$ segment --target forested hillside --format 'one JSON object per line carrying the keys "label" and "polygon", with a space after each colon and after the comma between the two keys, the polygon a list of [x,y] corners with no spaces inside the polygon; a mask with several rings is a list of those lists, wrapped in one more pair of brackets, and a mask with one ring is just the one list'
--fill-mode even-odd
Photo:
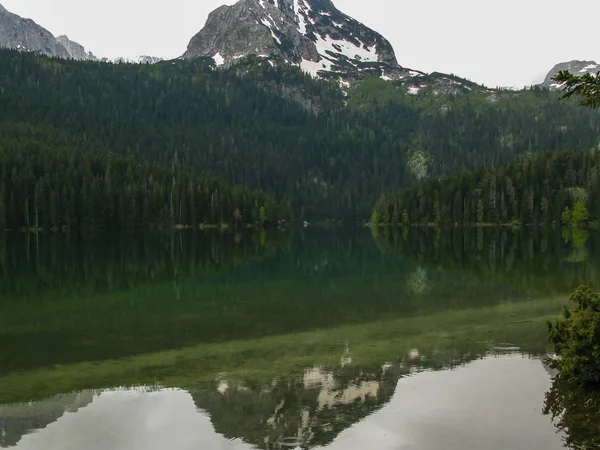
{"label": "forested hillside", "polygon": [[589,211],[591,220],[600,220],[600,150],[586,151],[546,152],[531,156],[522,156],[507,167],[499,164],[455,176],[429,180],[421,184],[383,197],[377,202],[372,217],[373,224],[413,225],[418,224],[471,224],[494,223],[548,224],[574,220],[563,215],[566,209],[570,211],[583,206]]}
{"label": "forested hillside", "polygon": [[108,153],[79,152],[55,144],[51,146],[26,136],[30,130],[3,125],[0,129],[1,137],[0,142],[0,230],[35,229],[97,229],[109,230],[171,227],[175,225],[192,226],[225,224],[239,227],[247,225],[274,226],[282,221],[289,222],[292,215],[290,206],[278,204],[270,195],[243,187],[232,187],[216,179],[204,179],[180,170],[171,170],[158,165]]}
{"label": "forested hillside", "polygon": [[[3,139],[13,136],[16,142],[29,138],[46,143],[49,148],[62,147],[74,152],[109,152],[134,158],[137,163],[158,163],[167,170],[183,170],[205,178],[219,177],[231,185],[242,185],[269,193],[279,201],[289,200],[298,220],[320,220],[328,218],[350,221],[366,219],[379,196],[423,179],[511,161],[514,157],[529,152],[559,149],[589,149],[598,145],[599,113],[577,108],[575,102],[560,102],[558,94],[540,91],[512,93],[474,89],[465,96],[448,96],[425,87],[416,95],[407,95],[407,88],[374,77],[342,93],[337,83],[311,79],[296,68],[251,57],[230,68],[215,69],[212,60],[170,61],[154,65],[110,64],[49,59],[26,53],[0,51],[0,123]],[[23,211],[33,206],[35,191],[27,191],[10,214],[23,218]],[[22,153],[22,144],[16,143],[8,151]],[[9,185],[3,191],[10,209]]]}

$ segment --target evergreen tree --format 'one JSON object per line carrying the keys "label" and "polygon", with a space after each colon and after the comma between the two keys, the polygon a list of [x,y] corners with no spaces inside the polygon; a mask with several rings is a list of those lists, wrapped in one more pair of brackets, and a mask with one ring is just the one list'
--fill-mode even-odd
{"label": "evergreen tree", "polygon": [[561,71],[553,80],[558,83],[563,84],[564,88],[563,98],[582,97],[580,100],[580,105],[592,108],[598,108],[600,105],[600,71],[595,76],[589,73],[579,76],[571,74],[569,71]]}

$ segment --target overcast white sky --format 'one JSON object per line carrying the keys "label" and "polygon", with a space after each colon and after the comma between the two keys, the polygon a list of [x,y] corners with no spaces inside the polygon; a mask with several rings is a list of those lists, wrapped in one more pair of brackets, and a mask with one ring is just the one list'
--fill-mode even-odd
{"label": "overcast white sky", "polygon": [[[400,65],[429,72],[434,71],[453,73],[490,86],[522,86],[539,80],[558,62],[579,59],[600,61],[600,46],[598,40],[598,18],[600,14],[600,0],[572,0],[566,3],[553,0],[430,0],[426,2],[397,0],[333,0],[339,9],[378,31],[392,42]],[[9,11],[33,19],[56,35],[65,34],[99,56],[111,57],[148,55],[169,58],[180,56],[184,52],[191,37],[202,28],[209,12],[223,4],[233,4],[236,0],[101,0],[0,0]]]}

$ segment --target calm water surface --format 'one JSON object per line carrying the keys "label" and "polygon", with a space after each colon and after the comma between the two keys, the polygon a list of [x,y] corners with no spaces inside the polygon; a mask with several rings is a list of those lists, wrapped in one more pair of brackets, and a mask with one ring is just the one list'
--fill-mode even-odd
{"label": "calm water surface", "polygon": [[549,352],[544,323],[558,315],[571,290],[584,282],[596,288],[600,266],[595,249],[596,236],[565,236],[549,231],[482,230],[369,234],[366,230],[225,234],[136,235],[82,239],[57,235],[6,235],[0,245],[0,446],[21,449],[284,449],[288,448],[355,449],[561,449],[564,436],[542,412],[552,376],[543,361]]}

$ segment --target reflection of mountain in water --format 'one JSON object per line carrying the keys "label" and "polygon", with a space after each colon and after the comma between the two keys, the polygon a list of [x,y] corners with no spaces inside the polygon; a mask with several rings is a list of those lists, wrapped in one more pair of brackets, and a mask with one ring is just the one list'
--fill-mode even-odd
{"label": "reflection of mountain in water", "polygon": [[[267,384],[258,384],[221,380],[209,387],[195,388],[190,391],[196,405],[210,415],[215,431],[230,439],[238,439],[266,450],[278,450],[286,448],[299,448],[306,449],[328,445],[343,431],[384,407],[392,398],[400,378],[419,371],[450,369],[486,355],[475,352],[462,355],[454,352],[437,352],[431,355],[424,355],[414,348],[402,361],[369,368],[345,365],[349,358],[342,358],[342,364],[336,369],[316,367],[306,370],[304,374],[294,379],[276,379]],[[501,347],[490,344],[491,354],[505,354]]]}
{"label": "reflection of mountain in water", "polygon": [[33,403],[26,403],[7,405],[0,405],[0,447],[8,447],[16,445],[24,436],[32,431],[42,429],[56,421],[66,413],[74,413],[91,403],[97,393],[93,391],[85,391],[85,392],[62,395],[58,395],[52,398]]}
{"label": "reflection of mountain in water", "polygon": [[[239,440],[265,450],[271,450],[297,447],[307,449],[330,444],[341,432],[384,407],[393,398],[399,379],[416,372],[452,369],[484,356],[513,353],[516,348],[488,343],[477,348],[448,351],[433,351],[428,354],[413,348],[394,362],[373,366],[358,366],[353,364],[350,350],[343,355],[337,367],[312,367],[297,375],[283,375],[263,383],[241,379],[221,379],[208,384],[180,388],[189,392],[200,414],[209,414],[215,431],[228,439]],[[38,402],[7,405],[0,405],[0,447],[15,446],[26,434],[45,428],[68,412],[75,413],[98,398],[102,391],[97,390],[58,396]],[[158,391],[159,387],[139,388],[149,392]]]}
{"label": "reflection of mountain in water", "polygon": [[217,389],[192,390],[192,395],[197,406],[209,413],[216,431],[230,439],[242,438],[245,442],[267,449],[281,448],[286,446],[308,448],[329,443],[342,431],[382,407],[393,395],[399,376],[395,370],[382,368],[374,373],[364,373],[357,368],[343,368],[335,372],[315,368],[306,372],[303,377],[293,380],[275,380],[269,385],[249,385],[222,381]]}

